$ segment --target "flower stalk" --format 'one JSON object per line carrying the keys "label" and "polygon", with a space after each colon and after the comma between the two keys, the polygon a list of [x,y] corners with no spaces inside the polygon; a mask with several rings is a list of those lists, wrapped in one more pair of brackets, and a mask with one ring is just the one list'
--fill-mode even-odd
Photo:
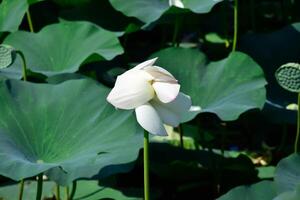
{"label": "flower stalk", "polygon": [[299,110],[300,103],[300,93],[298,93],[298,103],[297,118],[297,130],[295,142],[294,147],[294,152],[297,153],[298,153],[298,147],[300,131],[300,108]]}
{"label": "flower stalk", "polygon": [[20,55],[22,62],[22,76],[24,81],[27,81],[27,67],[26,60],[24,54],[20,51],[16,51],[16,53]]}
{"label": "flower stalk", "polygon": [[38,175],[37,186],[36,200],[41,200],[42,198],[43,184],[43,173],[41,173]]}
{"label": "flower stalk", "polygon": [[77,188],[77,184],[76,179],[74,182],[73,180],[72,188],[69,199],[72,200],[74,199],[75,193]]}
{"label": "flower stalk", "polygon": [[31,15],[29,9],[28,9],[26,13],[26,15],[29,27],[30,31],[30,32],[34,32],[33,23],[32,22]]}
{"label": "flower stalk", "polygon": [[69,187],[67,187],[69,186],[65,187],[65,200],[69,200],[70,199],[69,196]]}
{"label": "flower stalk", "polygon": [[56,186],[56,200],[60,200],[60,187],[57,183]]}
{"label": "flower stalk", "polygon": [[145,129],[144,131],[144,152],[143,150],[144,156],[144,200],[148,200],[150,199],[149,184],[149,134]]}
{"label": "flower stalk", "polygon": [[232,51],[233,53],[236,49],[237,44],[238,30],[238,0],[234,0],[234,33],[233,40]]}
{"label": "flower stalk", "polygon": [[23,178],[20,182],[19,189],[19,193],[18,200],[22,200],[23,199],[24,185],[24,180]]}
{"label": "flower stalk", "polygon": [[[19,54],[21,58],[22,62],[22,73],[23,81],[27,81],[27,67],[25,58],[24,54],[20,51],[16,51],[16,54]],[[24,180],[23,178],[20,182],[20,186],[18,200],[22,200],[23,199],[24,185]]]}

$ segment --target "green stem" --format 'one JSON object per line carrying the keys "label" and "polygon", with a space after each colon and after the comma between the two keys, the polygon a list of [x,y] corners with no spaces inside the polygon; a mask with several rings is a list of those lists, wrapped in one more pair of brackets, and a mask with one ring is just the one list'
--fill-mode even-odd
{"label": "green stem", "polygon": [[37,186],[36,200],[41,200],[42,198],[43,184],[43,173],[42,173],[38,175]]}
{"label": "green stem", "polygon": [[69,187],[67,187],[69,186],[65,187],[65,200],[69,200]]}
{"label": "green stem", "polygon": [[57,183],[56,186],[56,200],[60,200],[60,187]]}
{"label": "green stem", "polygon": [[299,133],[300,135],[300,107],[299,109],[300,103],[300,93],[298,93],[298,104],[297,119],[297,132],[295,142],[294,148],[294,152],[297,153],[298,151]]}
{"label": "green stem", "polygon": [[184,143],[183,134],[184,136],[182,126],[183,125],[179,124],[178,129],[179,134],[180,138],[180,147],[183,148],[184,148]]}
{"label": "green stem", "polygon": [[28,23],[30,31],[30,32],[34,32],[33,24],[32,21],[29,9],[28,9],[26,13]]}
{"label": "green stem", "polygon": [[150,200],[149,187],[149,133],[146,131],[144,131],[144,152],[143,150],[144,156],[144,200]]}
{"label": "green stem", "polygon": [[233,53],[236,49],[237,42],[238,28],[238,0],[234,0],[234,31],[233,42],[232,51]]}
{"label": "green stem", "polygon": [[74,200],[72,199],[74,198],[77,187],[77,182],[75,181],[77,180],[73,181],[72,189],[70,195],[70,200]]}
{"label": "green stem", "polygon": [[24,180],[23,178],[20,182],[19,193],[18,200],[22,200],[23,198],[24,184]]}
{"label": "green stem", "polygon": [[16,51],[16,53],[20,55],[22,62],[22,72],[23,80],[26,81],[27,81],[27,69],[26,60],[24,54],[20,51]]}

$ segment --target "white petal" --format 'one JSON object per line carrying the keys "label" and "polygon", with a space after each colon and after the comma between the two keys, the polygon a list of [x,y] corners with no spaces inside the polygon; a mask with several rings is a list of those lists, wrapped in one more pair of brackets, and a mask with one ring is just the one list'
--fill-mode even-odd
{"label": "white petal", "polygon": [[169,5],[172,6],[179,7],[180,8],[184,8],[184,6],[181,0],[169,0]]}
{"label": "white petal", "polygon": [[168,103],[174,100],[177,96],[179,94],[180,86],[179,84],[168,83],[164,82],[154,82],[152,85],[155,91],[157,97],[160,101],[164,103]]}
{"label": "white petal", "polygon": [[156,66],[148,66],[143,69],[153,77],[154,81],[161,82],[176,83],[178,82],[171,73],[164,69],[160,67]]}
{"label": "white petal", "polygon": [[170,125],[174,127],[178,126],[181,121],[182,117],[181,116],[185,115],[190,110],[191,106],[191,98],[183,93],[179,93],[175,100],[169,103],[161,103],[160,101],[156,100],[152,100],[151,103],[155,108],[159,114],[163,122],[164,123]]}
{"label": "white petal", "polygon": [[140,70],[131,70],[133,71],[128,71],[121,75],[117,77],[117,79],[114,87],[109,94],[107,98],[108,103],[109,102],[117,108],[124,109],[132,109],[137,107],[147,102],[153,98],[154,96],[154,91],[151,85],[151,84],[147,78],[147,73]]}
{"label": "white petal", "polygon": [[165,104],[165,108],[166,107],[174,111],[175,112],[180,114],[184,112],[188,112],[190,109],[192,104],[190,96],[187,95],[181,92],[177,95],[177,96],[175,100],[169,103]]}
{"label": "white petal", "polygon": [[180,121],[180,114],[179,114],[168,108],[163,105],[165,104],[160,103],[157,101],[151,101],[151,103],[154,107],[155,109],[158,113],[160,117],[164,124],[171,125],[169,126],[177,127],[179,125]]}
{"label": "white petal", "polygon": [[139,69],[139,70],[149,66],[151,66],[155,63],[158,58],[157,57],[152,59],[151,59],[143,62],[139,64],[135,67],[132,69]]}
{"label": "white petal", "polygon": [[140,106],[135,109],[136,117],[139,124],[146,130],[150,133],[155,135],[166,136],[167,134],[167,133],[159,116],[159,115],[152,105],[151,105],[148,103],[145,104]]}

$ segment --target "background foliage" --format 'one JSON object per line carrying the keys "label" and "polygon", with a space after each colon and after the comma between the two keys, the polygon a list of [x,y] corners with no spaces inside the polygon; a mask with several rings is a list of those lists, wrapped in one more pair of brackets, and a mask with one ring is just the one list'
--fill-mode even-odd
{"label": "background foliage", "polygon": [[[233,200],[237,199],[294,200],[299,193],[299,155],[291,155],[296,131],[296,111],[286,108],[296,101],[297,95],[284,90],[277,84],[274,74],[278,67],[289,62],[299,62],[300,54],[300,0],[238,0],[238,6],[231,0],[182,0],[184,9],[169,5],[168,0],[38,0],[0,0],[0,42],[23,52],[27,62],[29,83],[22,81],[22,60],[18,54],[10,68],[0,69],[0,97],[2,103],[0,109],[0,199],[15,195],[17,191],[16,181],[27,178],[28,183],[24,199],[34,199],[35,177],[39,172],[45,172],[50,180],[65,186],[80,177],[88,180],[78,182],[78,199],[139,199],[142,195],[142,157],[139,153],[142,141],[142,130],[137,125],[131,112],[117,111],[106,103],[106,95],[118,75],[140,62],[153,57],[159,57],[157,65],[166,68],[178,79],[184,92],[191,95],[195,110],[183,118],[187,122],[170,130],[167,138],[152,138],[150,155],[151,163],[151,193],[153,199],[192,199],[196,196],[200,199]],[[52,181],[45,185],[44,196],[49,198],[54,195]],[[232,51],[235,29],[238,33],[236,51]],[[238,12],[235,19],[233,14],[236,7]]]}

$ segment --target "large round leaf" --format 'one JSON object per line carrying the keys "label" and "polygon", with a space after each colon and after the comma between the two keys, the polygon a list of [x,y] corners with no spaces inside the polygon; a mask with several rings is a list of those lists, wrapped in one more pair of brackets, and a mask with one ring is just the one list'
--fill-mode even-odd
{"label": "large round leaf", "polygon": [[189,9],[196,13],[206,13],[210,11],[214,5],[224,0],[200,0],[202,1],[196,0],[182,0],[184,7]]}
{"label": "large round leaf", "polygon": [[19,55],[17,55],[15,60],[13,64],[9,67],[4,69],[0,69],[0,78],[1,76],[0,80],[3,76],[3,78],[18,79],[21,79],[22,77],[22,63],[21,59]]}
{"label": "large round leaf", "polygon": [[3,0],[1,4],[0,5],[0,32],[6,32],[4,31],[10,32],[17,31],[19,26],[28,7],[27,1],[25,0]]}
{"label": "large round leaf", "polygon": [[293,154],[288,157],[281,160],[278,164],[276,168],[275,175],[274,179],[277,187],[278,192],[280,193],[288,191],[292,191],[296,189],[297,185],[299,185],[300,183],[300,155],[296,154]]}
{"label": "large round leaf", "polygon": [[[138,198],[127,197],[117,190],[111,188],[99,186],[97,181],[77,181],[77,188],[74,196],[74,200],[87,200],[104,199],[127,200],[133,200]],[[3,198],[3,200],[18,199],[19,188],[18,184],[0,187],[0,199]],[[24,189],[23,200],[32,200],[36,198],[36,192],[37,186],[36,181],[26,181]],[[43,185],[43,193],[42,195],[44,199],[52,199],[55,195],[55,183],[47,181]],[[66,199],[65,193],[61,193],[61,199]]]}
{"label": "large round leaf", "polygon": [[[119,111],[114,108],[106,102],[106,97],[108,93],[108,89],[90,80],[81,79],[68,81],[55,85],[26,83],[21,81],[12,80],[3,82],[0,86],[0,99],[1,103],[0,112],[0,174],[11,178],[17,180],[37,175],[42,172],[46,172],[50,179],[64,185],[79,177],[90,177],[96,174],[103,169],[107,169],[108,166],[131,162],[136,159],[138,151],[141,146],[142,130],[136,125],[136,121],[131,112]],[[119,166],[114,172],[118,170],[125,170]]]}
{"label": "large round leaf", "polygon": [[294,191],[290,191],[284,192],[280,194],[275,198],[272,200],[299,200],[300,194],[300,185],[298,185]]}
{"label": "large round leaf", "polygon": [[[110,0],[111,3],[115,9],[123,13],[128,16],[135,17],[139,19],[145,23],[150,23],[156,20],[162,16],[171,6],[168,4],[169,0],[128,0],[125,2],[122,0]],[[214,5],[223,0],[215,0],[217,1],[211,0],[182,0],[184,7],[190,9],[194,12],[199,13],[205,13],[209,12]]]}
{"label": "large round leaf", "polygon": [[217,199],[220,200],[271,200],[276,196],[276,192],[274,183],[271,181],[261,181],[261,182],[248,186],[239,186],[235,188],[234,188],[224,195]]}
{"label": "large round leaf", "polygon": [[160,51],[152,55],[151,57],[159,57],[157,65],[169,70],[179,81],[183,92],[191,96],[192,98],[193,105],[200,106],[201,110],[186,117],[186,121],[192,118],[199,112],[209,112],[217,114],[222,120],[236,120],[240,114],[252,108],[262,108],[265,101],[265,85],[266,83],[263,72],[259,66],[248,56],[240,52],[231,53],[228,57],[220,61],[214,62],[209,62],[204,54],[195,49],[173,48],[169,48]]}
{"label": "large round leaf", "polygon": [[12,32],[17,31],[28,8],[30,4],[38,2],[38,0],[3,0],[1,4],[0,5],[0,32]]}
{"label": "large round leaf", "polygon": [[62,73],[68,73],[77,71],[83,61],[93,54],[97,54],[109,60],[118,55],[124,53],[116,35],[99,27],[94,24],[87,22],[70,22],[64,21],[59,23],[47,26],[38,33],[32,33],[21,31],[16,32],[11,34],[5,39],[4,43],[13,46],[15,49],[20,50],[24,53],[27,60],[28,68],[35,72],[39,72],[48,75],[52,75]]}

